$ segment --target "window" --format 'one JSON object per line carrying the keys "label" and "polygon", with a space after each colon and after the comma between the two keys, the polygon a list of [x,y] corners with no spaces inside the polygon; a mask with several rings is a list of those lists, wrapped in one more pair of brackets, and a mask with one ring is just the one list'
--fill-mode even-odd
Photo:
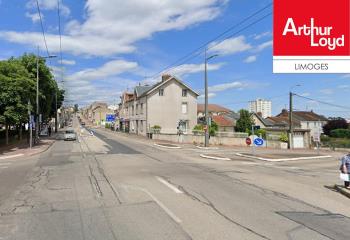
{"label": "window", "polygon": [[[140,128],[141,132],[143,132],[143,121],[140,121],[140,126],[141,130]],[[141,105],[142,107],[142,104]]]}
{"label": "window", "polygon": [[187,89],[183,89],[182,92],[182,97],[187,97]]}
{"label": "window", "polygon": [[134,116],[134,106],[132,106],[132,116]]}
{"label": "window", "polygon": [[143,103],[141,103],[141,114],[143,114]]}
{"label": "window", "polygon": [[164,89],[159,89],[159,96],[164,96]]}
{"label": "window", "polygon": [[138,108],[138,104],[136,104],[136,115],[138,115],[138,110],[139,112]]}
{"label": "window", "polygon": [[187,103],[182,103],[182,114],[187,114]]}

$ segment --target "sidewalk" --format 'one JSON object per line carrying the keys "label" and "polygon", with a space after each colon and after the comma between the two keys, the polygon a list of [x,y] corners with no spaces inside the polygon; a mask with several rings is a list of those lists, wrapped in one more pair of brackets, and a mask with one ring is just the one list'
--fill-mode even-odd
{"label": "sidewalk", "polygon": [[49,148],[50,148],[55,141],[55,140],[57,136],[58,135],[54,134],[50,137],[45,137],[40,139],[39,144],[35,145],[33,145],[32,149],[29,148],[29,144],[24,140],[21,142],[16,144],[12,144],[8,146],[4,146],[0,147],[0,160],[5,159],[16,158],[14,157],[30,156],[38,154],[44,152]]}

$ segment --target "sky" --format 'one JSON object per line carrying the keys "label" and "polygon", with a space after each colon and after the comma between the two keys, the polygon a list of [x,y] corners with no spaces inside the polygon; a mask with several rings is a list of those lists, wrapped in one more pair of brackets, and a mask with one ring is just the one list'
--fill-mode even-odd
{"label": "sky", "polygon": [[[271,2],[267,0],[110,0],[60,0],[62,44],[62,65],[59,58],[51,59],[48,63],[61,87],[66,89],[66,104],[78,103],[81,107],[96,101],[104,101],[110,104],[118,103],[122,92],[141,84],[151,84],[159,81],[161,73],[170,73],[178,77],[194,90],[202,94],[204,86],[204,48],[196,50],[231,28],[224,36],[208,44],[208,56],[217,55],[208,64],[209,103],[219,104],[236,111],[242,108],[247,108],[249,101],[259,98],[271,100],[274,116],[289,105],[288,93],[290,90],[309,99],[295,96],[294,101],[295,110],[310,110],[328,116],[340,116],[350,119],[349,109],[327,105],[310,99],[314,99],[333,104],[347,106],[350,89],[350,74],[272,74],[272,22],[271,7],[267,8],[249,20],[237,26],[241,21]],[[0,0],[0,60],[26,53],[36,53],[39,46],[40,56],[47,56],[36,0]],[[49,54],[60,56],[60,43],[58,21],[57,0],[38,0]],[[178,61],[194,51],[190,58]],[[203,103],[204,97],[200,96],[198,101]],[[167,68],[177,62],[173,68]]]}

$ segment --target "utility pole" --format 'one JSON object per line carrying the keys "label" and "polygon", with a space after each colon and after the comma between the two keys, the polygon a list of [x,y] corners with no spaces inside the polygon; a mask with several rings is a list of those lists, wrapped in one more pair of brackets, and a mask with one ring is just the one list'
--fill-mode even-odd
{"label": "utility pole", "polygon": [[58,123],[58,110],[57,95],[58,89],[56,89],[55,100],[55,133],[57,133]]}
{"label": "utility pole", "polygon": [[289,94],[289,126],[288,147],[289,149],[293,149],[293,118],[293,94],[291,91]]}
{"label": "utility pole", "polygon": [[289,96],[289,120],[288,143],[288,149],[293,149],[294,145],[293,147],[293,97],[295,94],[293,92],[293,88],[302,86],[299,84],[293,85],[295,86],[290,87]]}
{"label": "utility pole", "polygon": [[209,145],[209,128],[208,124],[209,120],[208,111],[208,87],[207,70],[207,48],[205,48],[205,126],[206,124],[205,133],[205,147],[208,147]]}
{"label": "utility pole", "polygon": [[38,45],[37,50],[36,65],[37,70],[36,68],[37,73],[36,75],[37,79],[36,86],[36,124],[35,131],[36,141],[38,141],[39,135],[39,47]]}
{"label": "utility pole", "polygon": [[[36,141],[38,141],[39,137],[39,47],[38,45],[37,50],[36,65],[37,76],[36,93],[36,130]],[[58,56],[50,55],[46,57],[41,57],[44,58],[54,58]],[[56,93],[56,98],[57,96],[57,91]],[[56,110],[56,115],[57,113],[57,108]],[[56,103],[57,105],[57,100]]]}
{"label": "utility pole", "polygon": [[205,147],[208,147],[209,145],[209,122],[208,105],[208,83],[207,68],[207,64],[209,60],[213,58],[219,56],[216,54],[209,57],[207,57],[207,48],[205,48],[205,126],[206,124],[205,133]]}
{"label": "utility pole", "polygon": [[29,139],[29,146],[31,150],[32,148],[32,120],[30,106],[30,100],[28,100],[28,114],[29,122],[28,127],[30,136]]}

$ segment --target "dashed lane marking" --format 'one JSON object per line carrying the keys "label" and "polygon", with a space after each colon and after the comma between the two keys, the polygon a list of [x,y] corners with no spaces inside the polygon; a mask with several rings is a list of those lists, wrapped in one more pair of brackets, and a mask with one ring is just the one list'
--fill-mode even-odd
{"label": "dashed lane marking", "polygon": [[175,186],[171,184],[167,181],[164,179],[160,177],[156,176],[156,179],[160,182],[162,183],[173,191],[178,194],[182,194],[184,193]]}

